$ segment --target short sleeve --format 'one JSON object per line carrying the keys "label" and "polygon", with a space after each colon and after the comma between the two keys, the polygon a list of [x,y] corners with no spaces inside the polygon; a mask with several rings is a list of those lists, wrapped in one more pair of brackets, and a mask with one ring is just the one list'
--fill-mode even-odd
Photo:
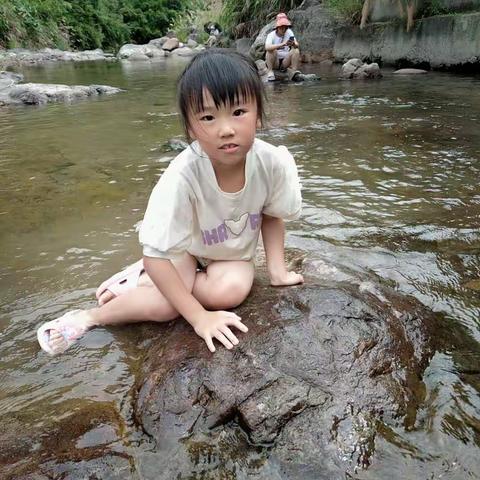
{"label": "short sleeve", "polygon": [[273,36],[274,32],[270,32],[267,36],[265,42],[265,46],[269,46],[273,44]]}
{"label": "short sleeve", "polygon": [[281,146],[276,149],[278,153],[273,160],[271,184],[270,192],[262,213],[275,217],[287,220],[291,220],[299,218],[301,211],[302,198],[301,197],[301,188],[296,165],[294,159],[286,147]]}
{"label": "short sleeve", "polygon": [[186,180],[177,171],[171,171],[167,169],[151,193],[144,219],[140,228],[139,237],[144,256],[172,259],[181,255],[190,247],[192,236],[192,204]]}

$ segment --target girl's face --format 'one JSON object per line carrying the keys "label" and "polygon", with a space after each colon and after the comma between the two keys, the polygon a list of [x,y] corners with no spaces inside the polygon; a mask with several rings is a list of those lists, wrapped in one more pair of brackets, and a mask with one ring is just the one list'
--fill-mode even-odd
{"label": "girl's face", "polygon": [[203,150],[209,157],[214,166],[243,166],[247,153],[251,148],[255,138],[256,128],[260,126],[255,98],[238,97],[238,103],[232,104],[222,104],[217,108],[209,91],[204,89],[203,96],[204,110],[197,112],[191,112],[189,118],[190,127],[189,134],[191,138],[198,141]]}

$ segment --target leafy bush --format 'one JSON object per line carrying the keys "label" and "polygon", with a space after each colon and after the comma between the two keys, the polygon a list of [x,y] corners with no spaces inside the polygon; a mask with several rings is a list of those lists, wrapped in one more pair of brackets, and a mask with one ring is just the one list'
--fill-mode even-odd
{"label": "leafy bush", "polygon": [[338,14],[343,18],[355,21],[359,20],[361,15],[363,4],[363,0],[325,0],[325,5],[330,8],[333,12]]}
{"label": "leafy bush", "polygon": [[300,5],[303,0],[246,0],[242,2],[235,0],[224,0],[222,14],[219,22],[231,30],[239,24],[243,24],[242,33],[253,36],[267,23],[271,21],[280,12],[286,12]]}
{"label": "leafy bush", "polygon": [[195,28],[197,33],[197,41],[200,43],[205,43],[208,39],[209,35],[204,30],[204,24],[210,22],[218,22],[221,11],[221,1],[217,0],[191,0],[188,11],[177,17],[172,26],[172,30],[176,33],[179,40],[183,42],[187,42],[188,36],[191,32],[192,28]]}
{"label": "leafy bush", "polygon": [[114,49],[127,42],[129,38],[129,31],[128,26],[124,24],[122,16],[119,12],[122,5],[121,0],[79,0],[67,2],[67,15],[65,21],[70,38],[70,42],[73,47],[77,49],[90,49],[99,48]]}
{"label": "leafy bush", "polygon": [[30,1],[22,0],[0,0],[0,44],[7,46],[34,46],[38,44],[46,44],[51,43],[60,44],[65,43],[65,33],[61,28],[66,2],[59,0],[34,0]]}
{"label": "leafy bush", "polygon": [[126,42],[145,43],[152,39],[163,35],[175,19],[191,7],[194,0],[0,0],[0,46],[9,47],[13,46],[32,47],[52,46],[69,47],[80,49],[91,49],[95,48],[116,49]]}

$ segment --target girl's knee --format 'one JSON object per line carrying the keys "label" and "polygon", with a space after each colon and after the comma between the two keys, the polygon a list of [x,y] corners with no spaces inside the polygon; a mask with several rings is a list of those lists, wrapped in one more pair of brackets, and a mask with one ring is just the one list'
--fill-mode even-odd
{"label": "girl's knee", "polygon": [[252,281],[245,279],[231,276],[220,279],[211,291],[210,301],[211,305],[208,307],[215,309],[226,309],[235,307],[241,304],[246,298],[250,292],[252,285]]}

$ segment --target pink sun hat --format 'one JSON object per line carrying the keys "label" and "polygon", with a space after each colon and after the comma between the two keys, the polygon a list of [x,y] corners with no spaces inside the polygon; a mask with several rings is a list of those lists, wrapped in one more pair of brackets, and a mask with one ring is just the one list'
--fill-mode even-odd
{"label": "pink sun hat", "polygon": [[291,22],[288,19],[287,15],[284,13],[279,13],[276,17],[276,23],[275,27],[277,28],[283,26],[289,27],[291,26]]}

